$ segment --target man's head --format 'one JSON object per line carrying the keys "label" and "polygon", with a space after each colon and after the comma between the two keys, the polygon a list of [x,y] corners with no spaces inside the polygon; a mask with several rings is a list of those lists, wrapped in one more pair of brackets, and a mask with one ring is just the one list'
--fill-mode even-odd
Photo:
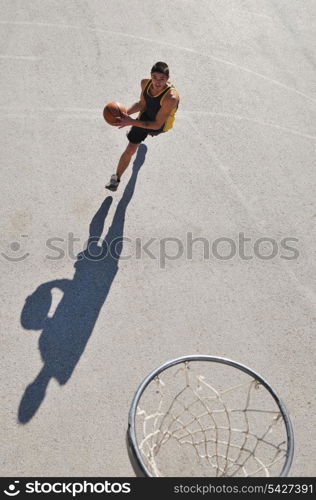
{"label": "man's head", "polygon": [[167,64],[163,62],[159,62],[155,63],[151,70],[151,74],[153,86],[156,91],[162,90],[165,86],[169,78],[169,69]]}

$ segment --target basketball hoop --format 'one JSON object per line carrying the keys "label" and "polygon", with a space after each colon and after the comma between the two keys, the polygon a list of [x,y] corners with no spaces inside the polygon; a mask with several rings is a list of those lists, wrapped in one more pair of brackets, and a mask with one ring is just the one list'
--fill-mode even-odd
{"label": "basketball hoop", "polygon": [[273,389],[261,376],[249,368],[237,362],[220,357],[196,355],[177,358],[164,364],[149,374],[141,384],[135,394],[129,411],[127,436],[130,456],[136,474],[141,476],[158,477],[166,476],[181,477],[236,477],[287,476],[292,463],[294,448],[294,440],[291,422],[286,408]]}

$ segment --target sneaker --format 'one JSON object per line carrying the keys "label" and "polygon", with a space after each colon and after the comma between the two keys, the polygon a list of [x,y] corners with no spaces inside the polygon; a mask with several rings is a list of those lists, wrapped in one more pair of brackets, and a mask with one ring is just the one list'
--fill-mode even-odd
{"label": "sneaker", "polygon": [[107,184],[106,184],[105,188],[110,190],[112,191],[116,191],[118,187],[120,180],[116,174],[113,174],[110,179],[110,182]]}

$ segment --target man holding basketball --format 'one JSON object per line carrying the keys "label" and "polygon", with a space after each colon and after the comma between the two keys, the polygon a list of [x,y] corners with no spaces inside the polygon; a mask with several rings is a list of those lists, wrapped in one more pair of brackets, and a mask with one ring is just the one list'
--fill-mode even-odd
{"label": "man holding basketball", "polygon": [[[165,132],[172,128],[179,102],[179,95],[175,88],[169,82],[169,69],[167,64],[163,62],[158,62],[151,68],[151,78],[146,78],[141,81],[141,92],[140,99],[129,108],[127,109],[127,113],[122,113],[122,117],[116,118],[118,128],[133,125],[127,135],[129,142],[125,150],[121,156],[117,167],[116,174],[112,175],[110,181],[105,187],[112,191],[116,191],[122,175],[128,166],[132,157],[137,150],[141,142],[145,140],[148,135],[155,136]],[[133,119],[129,115],[139,112],[137,119]]]}

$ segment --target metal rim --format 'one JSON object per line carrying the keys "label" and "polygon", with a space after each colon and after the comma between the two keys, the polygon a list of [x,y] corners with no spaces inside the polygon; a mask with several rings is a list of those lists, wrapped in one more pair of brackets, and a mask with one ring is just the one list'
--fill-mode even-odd
{"label": "metal rim", "polygon": [[290,418],[286,408],[283,402],[278,396],[274,390],[265,379],[261,377],[258,373],[246,366],[240,363],[227,358],[207,355],[187,355],[170,360],[161,365],[150,373],[139,386],[133,398],[128,415],[128,426],[127,437],[130,455],[131,460],[132,460],[138,474],[144,476],[153,477],[145,465],[138,447],[135,428],[136,410],[140,399],[144,391],[151,381],[162,372],[174,365],[189,361],[204,361],[215,362],[229,365],[246,373],[257,380],[269,391],[279,408],[282,415],[286,430],[287,440],[287,446],[286,459],[279,477],[287,477],[293,460],[294,450],[294,437],[293,430]]}

